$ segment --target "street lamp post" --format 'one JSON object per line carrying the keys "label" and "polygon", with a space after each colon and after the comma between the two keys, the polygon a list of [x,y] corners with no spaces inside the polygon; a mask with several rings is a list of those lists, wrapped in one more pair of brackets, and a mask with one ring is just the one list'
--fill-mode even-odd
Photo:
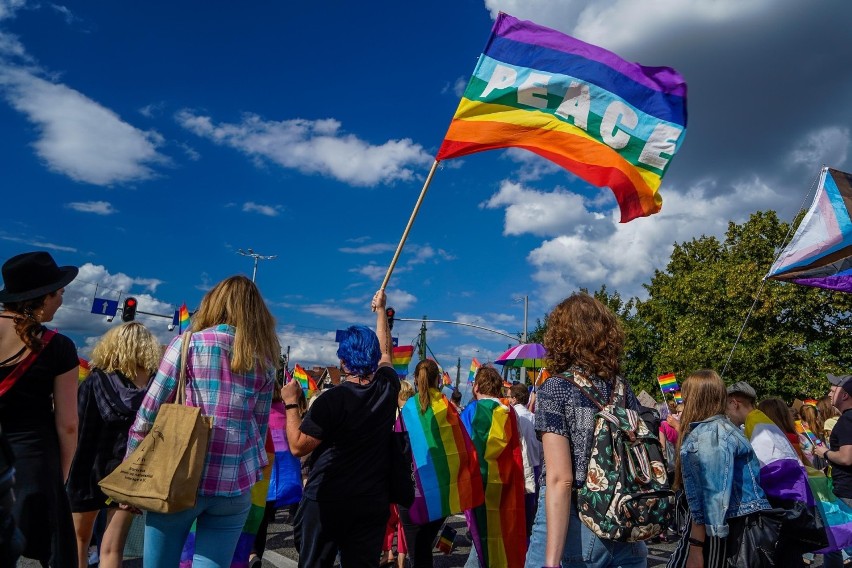
{"label": "street lamp post", "polygon": [[254,252],[252,248],[248,248],[246,252],[240,249],[236,252],[244,256],[252,257],[254,261],[252,278],[252,282],[255,282],[256,278],[257,269],[259,260],[269,260],[276,259],[278,255],[265,256]]}

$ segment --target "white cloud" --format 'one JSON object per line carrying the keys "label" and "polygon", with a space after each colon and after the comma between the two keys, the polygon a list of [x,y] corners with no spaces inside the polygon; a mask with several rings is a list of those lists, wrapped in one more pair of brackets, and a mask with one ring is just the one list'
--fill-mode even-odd
{"label": "white cloud", "polygon": [[582,233],[564,235],[545,241],[528,255],[528,260],[535,269],[533,279],[539,283],[544,301],[552,305],[582,286],[596,290],[604,282],[612,290],[617,290],[625,297],[646,295],[640,284],[647,282],[655,269],[665,267],[669,259],[674,243],[690,240],[698,234],[723,236],[730,220],[744,222],[750,212],[771,208],[786,197],[760,180],[754,179],[736,185],[728,195],[710,196],[711,183],[698,184],[683,194],[673,191],[667,192],[662,212],[653,216],[638,219],[625,224],[618,223],[618,210],[614,209],[608,217],[596,222],[612,231],[607,236],[591,237]]}
{"label": "white cloud", "polygon": [[346,247],[338,248],[339,252],[350,254],[379,254],[395,250],[396,245],[388,243],[374,243],[355,247]]}
{"label": "white cloud", "polygon": [[[375,282],[381,281],[384,277],[387,271],[387,266],[382,266],[372,263],[350,269],[349,272],[360,274]],[[399,269],[395,269],[395,272],[399,272]]]}
{"label": "white cloud", "polygon": [[832,126],[813,132],[806,136],[803,142],[790,153],[790,162],[798,166],[811,167],[815,164],[824,164],[831,167],[842,164],[847,160],[850,143],[850,128]]}
{"label": "white cloud", "polygon": [[18,237],[5,236],[0,236],[4,240],[28,245],[29,247],[41,249],[42,248],[66,252],[77,252],[76,248],[44,241],[37,238],[30,239],[26,239]]}
{"label": "white cloud", "polygon": [[66,204],[66,207],[81,212],[88,213],[92,213],[100,215],[110,215],[116,213],[117,211],[112,205],[111,203],[104,201],[91,201],[87,202],[73,202]]}
{"label": "white cloud", "polygon": [[520,19],[527,20],[571,34],[583,40],[617,52],[652,38],[669,36],[670,30],[687,29],[695,25],[710,25],[756,17],[773,8],[774,4],[766,0],[719,0],[712,2],[692,2],[687,7],[680,0],[647,0],[641,3],[628,0],[602,0],[593,3],[577,0],[565,0],[557,3],[550,0],[484,0],[494,19],[501,10]]}
{"label": "white cloud", "polygon": [[505,180],[501,183],[499,191],[479,206],[490,209],[506,207],[504,235],[517,235],[528,233],[540,236],[552,236],[576,231],[594,221],[594,215],[587,210],[582,196],[559,189],[551,193],[532,190],[512,181]]}
{"label": "white cloud", "polygon": [[468,77],[460,76],[452,83],[447,83],[441,91],[441,94],[446,94],[451,93],[460,99],[462,97],[469,81]]}
{"label": "white cloud", "polygon": [[147,326],[164,345],[174,337],[174,332],[169,332],[167,328],[175,309],[174,305],[152,296],[161,281],[154,278],[135,278],[123,273],[110,274],[104,266],[87,263],[79,268],[78,276],[67,286],[63,299],[63,304],[50,326],[78,338],[82,337],[82,342],[78,346],[83,356],[87,356],[91,349],[103,333],[112,327],[121,323],[120,317],[116,317],[112,322],[107,322],[104,316],[91,313],[94,297],[109,300],[119,300],[119,292],[124,297],[131,293],[138,301],[140,311],[165,316],[161,317],[138,314],[136,319]]}
{"label": "white cloud", "polygon": [[277,335],[284,351],[290,346],[290,356],[291,366],[296,363],[307,368],[314,366],[336,366],[339,362],[336,353],[338,345],[335,341],[335,332],[308,332],[293,326],[283,326],[283,330]]}
{"label": "white cloud", "polygon": [[210,117],[197,114],[189,110],[181,110],[176,116],[178,123],[195,134],[219,144],[234,148],[253,158],[262,158],[285,168],[294,169],[305,174],[321,174],[355,186],[367,186],[415,179],[419,172],[411,167],[427,165],[432,159],[421,146],[409,139],[391,140],[379,145],[373,145],[352,135],[341,132],[341,123],[334,119],[315,120],[297,119],[278,121],[267,121],[254,114],[247,114],[240,123],[214,123]]}
{"label": "white cloud", "polygon": [[14,17],[16,11],[22,7],[26,4],[26,0],[0,0],[0,21],[9,18]]}
{"label": "white cloud", "polygon": [[109,185],[147,179],[156,175],[149,166],[168,162],[157,150],[163,139],[158,133],[141,131],[123,120],[114,112],[66,85],[51,82],[41,78],[26,70],[0,64],[0,88],[10,104],[35,124],[39,132],[39,138],[34,144],[35,150],[51,170],[66,175],[75,180],[96,185]]}
{"label": "white cloud", "polygon": [[278,216],[282,207],[279,205],[274,205],[274,206],[258,204],[250,201],[243,204],[242,209],[243,212],[249,212],[258,213],[262,215],[273,217]]}

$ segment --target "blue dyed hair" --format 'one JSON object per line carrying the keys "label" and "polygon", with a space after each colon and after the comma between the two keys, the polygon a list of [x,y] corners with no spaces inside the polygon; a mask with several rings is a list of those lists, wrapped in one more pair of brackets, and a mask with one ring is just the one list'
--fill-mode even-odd
{"label": "blue dyed hair", "polygon": [[347,328],[344,332],[345,336],[340,342],[337,355],[342,361],[348,371],[362,376],[373,373],[377,368],[381,355],[379,341],[376,335],[370,328],[360,325],[355,325]]}

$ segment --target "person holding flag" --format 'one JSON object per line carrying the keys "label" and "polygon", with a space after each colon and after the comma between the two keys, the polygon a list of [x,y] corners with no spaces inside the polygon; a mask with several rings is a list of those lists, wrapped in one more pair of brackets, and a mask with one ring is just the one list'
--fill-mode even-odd
{"label": "person holding flag", "polygon": [[391,436],[396,415],[400,381],[392,365],[392,346],[387,317],[385,292],[380,289],[374,296],[371,306],[377,317],[375,333],[363,325],[351,326],[344,331],[337,352],[343,371],[340,384],[316,398],[303,418],[298,416],[297,394],[301,387],[297,381],[292,381],[281,389],[287,415],[287,436],[291,452],[298,457],[312,452],[311,469],[294,523],[294,542],[299,554],[299,567],[332,567],[339,552],[342,566],[376,566],[379,560],[389,511],[389,483],[391,467]]}

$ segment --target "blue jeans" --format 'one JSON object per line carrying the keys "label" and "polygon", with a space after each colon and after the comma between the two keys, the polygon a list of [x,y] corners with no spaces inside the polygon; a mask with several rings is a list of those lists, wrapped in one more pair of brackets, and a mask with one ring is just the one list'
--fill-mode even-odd
{"label": "blue jeans", "polygon": [[183,547],[193,522],[197,520],[196,529],[195,552],[193,559],[193,568],[230,567],[236,546],[251,507],[251,492],[249,490],[238,496],[198,496],[195,507],[181,512],[168,514],[151,512],[147,513],[144,537],[144,555],[143,564],[144,568],[175,567],[179,565]]}
{"label": "blue jeans", "polygon": [[[565,568],[573,567],[580,568],[600,568],[613,567],[628,568],[632,567],[643,568],[647,566],[647,547],[644,542],[626,543],[599,539],[579,518],[574,503],[572,503],[561,566]],[[543,485],[540,489],[539,501],[525,563],[526,568],[540,568],[545,565],[546,525],[545,496],[547,487]]]}

